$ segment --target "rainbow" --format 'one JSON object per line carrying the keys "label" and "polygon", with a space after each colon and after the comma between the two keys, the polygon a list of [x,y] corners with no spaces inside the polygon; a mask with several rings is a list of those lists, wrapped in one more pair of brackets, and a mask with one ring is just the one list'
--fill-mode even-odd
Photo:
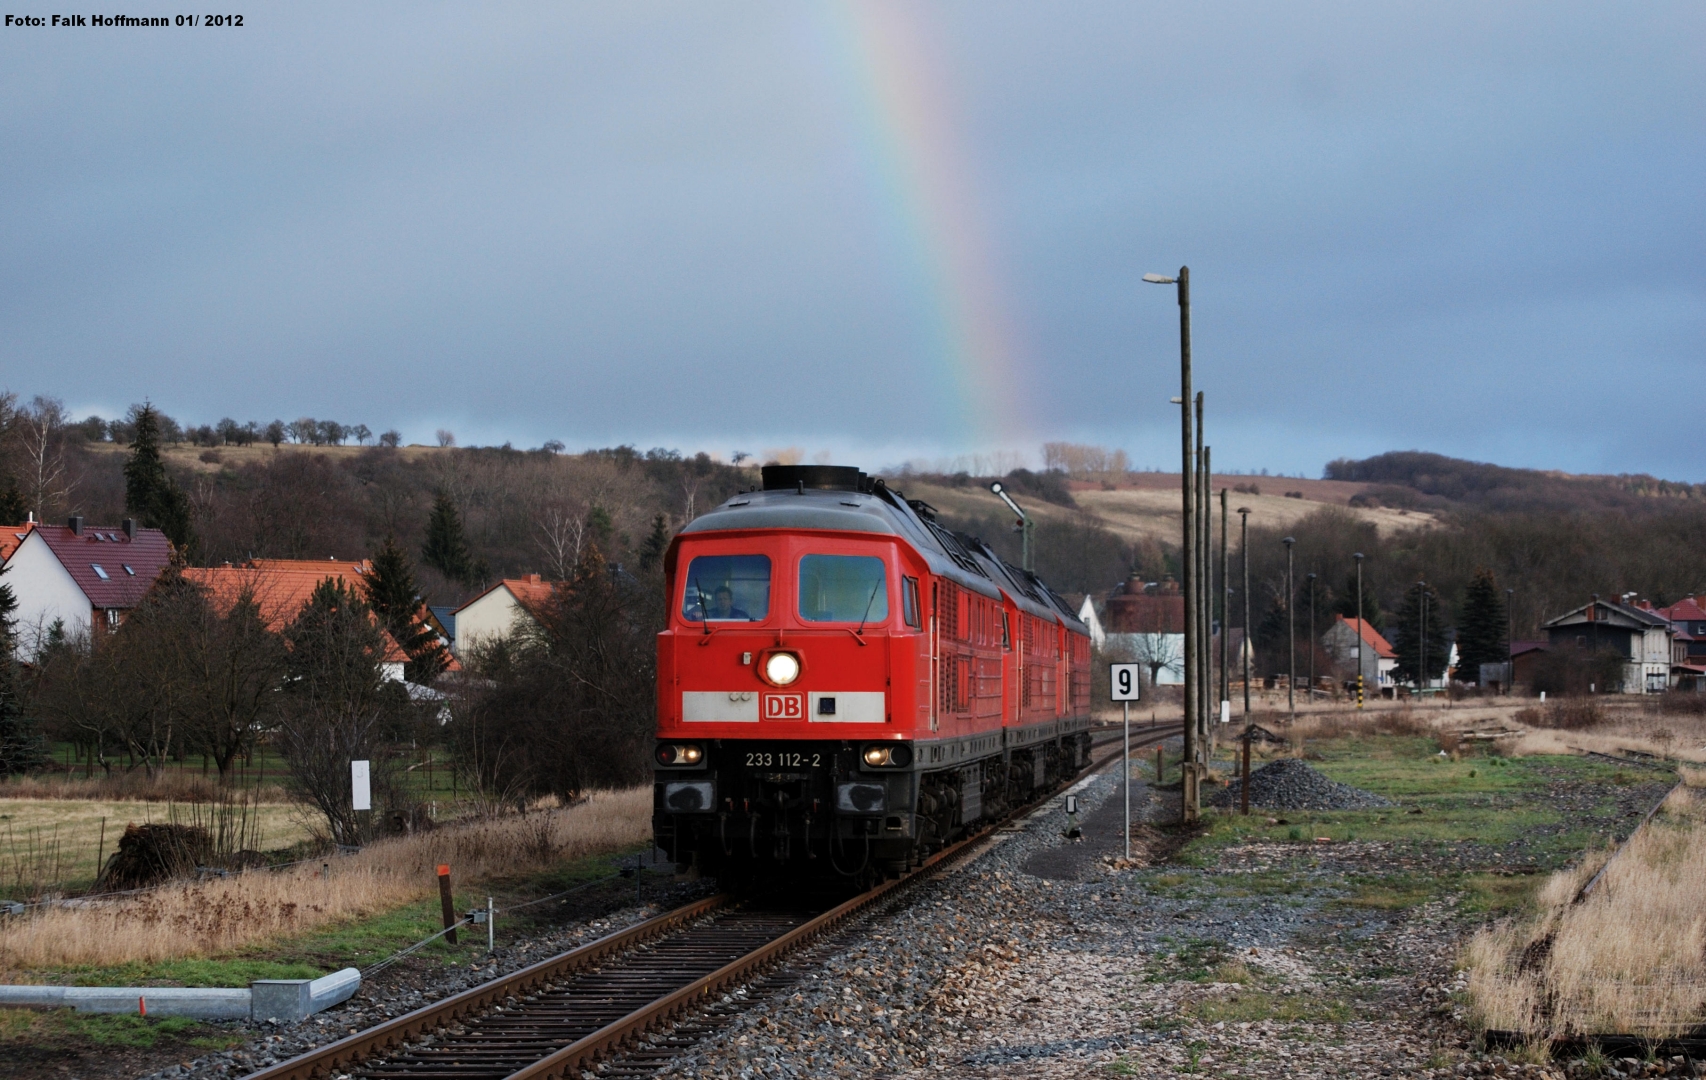
{"label": "rainbow", "polygon": [[932,51],[922,5],[856,0],[828,0],[822,7],[824,36],[849,114],[849,127],[870,184],[890,226],[891,241],[908,274],[923,294],[930,352],[940,364],[941,391],[959,404],[958,430],[942,431],[943,436],[982,445],[1012,445],[1029,437],[1017,320],[982,213],[972,170],[961,143],[944,75],[947,67]]}

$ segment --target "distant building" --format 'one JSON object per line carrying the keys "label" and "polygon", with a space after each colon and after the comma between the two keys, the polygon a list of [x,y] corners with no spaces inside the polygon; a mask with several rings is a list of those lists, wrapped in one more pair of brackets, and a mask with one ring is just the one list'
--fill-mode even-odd
{"label": "distant building", "polygon": [[[1355,680],[1360,670],[1366,693],[1380,692],[1395,686],[1394,672],[1397,665],[1397,654],[1387,640],[1369,623],[1336,615],[1334,622],[1322,636],[1321,646],[1347,680]],[[1362,637],[1359,644],[1357,631],[1360,624]]]}
{"label": "distant building", "polygon": [[1105,603],[1105,617],[1102,622],[1104,651],[1143,665],[1149,674],[1151,685],[1182,685],[1184,680],[1184,599],[1176,582],[1169,579],[1159,583],[1145,583],[1135,575],[1112,591]]}
{"label": "distant building", "polygon": [[460,657],[480,646],[541,625],[543,614],[553,595],[555,585],[534,573],[522,579],[503,579],[451,613],[456,654]]}
{"label": "distant building", "polygon": [[1623,658],[1618,685],[1596,688],[1603,692],[1619,692],[1627,694],[1660,693],[1670,686],[1672,658],[1671,622],[1648,604],[1638,605],[1606,601],[1595,598],[1591,602],[1542,624],[1551,650],[1571,648],[1590,654],[1612,653]]}
{"label": "distant building", "polygon": [[20,657],[32,660],[55,627],[69,638],[116,630],[170,563],[171,545],[160,530],[140,527],[129,518],[119,526],[86,527],[82,516],[71,516],[65,526],[39,524],[11,527],[7,536],[15,543],[6,563],[5,584],[10,586],[18,604],[14,615]]}
{"label": "distant building", "polygon": [[[207,568],[188,568],[183,571],[185,579],[206,589],[216,609],[226,613],[245,592],[252,598],[268,628],[278,633],[296,619],[323,581],[335,580],[365,600],[364,577],[372,571],[370,561],[254,559],[241,564]],[[382,676],[389,681],[403,681],[408,656],[389,632],[381,629],[383,654],[380,666]]]}
{"label": "distant building", "polygon": [[1702,603],[1702,597],[1687,597],[1668,607],[1655,609],[1657,613],[1669,621],[1672,632],[1671,685],[1675,689],[1694,691],[1706,690],[1706,604]]}

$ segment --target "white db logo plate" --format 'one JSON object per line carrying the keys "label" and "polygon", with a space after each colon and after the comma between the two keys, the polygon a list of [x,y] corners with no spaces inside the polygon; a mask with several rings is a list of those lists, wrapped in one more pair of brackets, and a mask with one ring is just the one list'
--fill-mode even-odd
{"label": "white db logo plate", "polygon": [[764,720],[775,721],[802,721],[806,718],[805,707],[805,694],[798,692],[767,692],[760,695],[761,715]]}

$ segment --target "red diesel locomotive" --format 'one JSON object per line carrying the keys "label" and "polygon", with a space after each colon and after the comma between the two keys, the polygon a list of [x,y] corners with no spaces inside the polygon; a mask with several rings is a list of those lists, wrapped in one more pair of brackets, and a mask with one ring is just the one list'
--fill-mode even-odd
{"label": "red diesel locomotive", "polygon": [[942,528],[932,508],[849,466],[767,466],[761,489],[738,495],[686,526],[665,557],[671,618],[659,638],[654,835],[679,864],[732,881],[826,871],[862,881],[901,871],[980,821],[995,818],[1087,763],[1090,743],[1090,641],[1086,630],[1064,602],[1033,575],[1005,563],[980,541]]}

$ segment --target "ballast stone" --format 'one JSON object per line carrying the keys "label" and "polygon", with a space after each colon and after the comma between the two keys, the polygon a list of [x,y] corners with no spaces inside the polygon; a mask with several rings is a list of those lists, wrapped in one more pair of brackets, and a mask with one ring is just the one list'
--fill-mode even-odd
{"label": "ballast stone", "polygon": [[[1385,808],[1396,805],[1381,796],[1332,780],[1299,759],[1283,758],[1274,761],[1253,772],[1250,777],[1250,804],[1266,808],[1294,810],[1352,810]],[[1241,780],[1235,780],[1208,800],[1213,806],[1234,806],[1240,802]]]}

